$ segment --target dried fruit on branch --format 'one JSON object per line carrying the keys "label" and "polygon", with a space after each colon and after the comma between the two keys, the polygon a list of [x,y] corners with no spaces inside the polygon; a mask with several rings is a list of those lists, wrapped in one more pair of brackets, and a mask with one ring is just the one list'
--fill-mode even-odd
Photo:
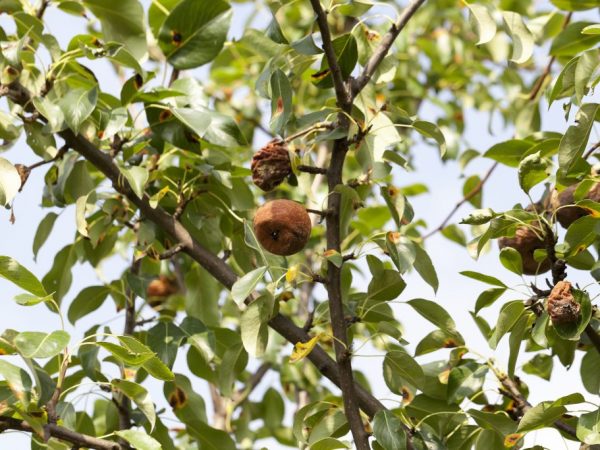
{"label": "dried fruit on branch", "polygon": [[[534,275],[546,272],[551,268],[551,261],[547,258],[540,262],[536,261],[534,257],[535,250],[540,249],[544,249],[546,244],[530,227],[522,226],[516,229],[515,237],[503,237],[498,240],[500,249],[507,247],[511,247],[518,251],[521,256],[523,267],[523,273],[527,275]],[[531,226],[539,226],[538,222],[534,222]]]}
{"label": "dried fruit on branch", "polygon": [[547,305],[547,311],[553,324],[558,324],[573,323],[577,321],[579,317],[581,306],[574,298],[572,291],[571,283],[567,281],[559,281],[552,290],[548,298]]}
{"label": "dried fruit on branch", "polygon": [[251,164],[252,178],[254,183],[260,188],[265,191],[270,191],[282,183],[285,178],[291,173],[291,165],[287,146],[285,142],[275,138],[254,154]]}
{"label": "dried fruit on branch", "polygon": [[[589,214],[585,209],[574,205],[575,201],[574,194],[579,185],[579,184],[569,186],[560,192],[558,190],[554,189],[551,195],[551,205],[556,214],[557,221],[565,228],[567,228],[576,220]],[[600,183],[595,183],[588,192],[585,198],[596,202],[600,202]]]}
{"label": "dried fruit on branch", "polygon": [[148,284],[146,292],[148,298],[155,297],[167,297],[178,292],[178,287],[175,279],[170,278],[164,275],[160,275],[159,278],[153,280]]}
{"label": "dried fruit on branch", "polygon": [[270,201],[259,208],[256,213],[253,221],[254,231],[259,242],[266,250],[274,254],[284,256],[291,255],[300,251],[304,248],[310,236],[311,230],[311,223],[310,218],[305,208],[300,204],[290,200],[280,199]]}

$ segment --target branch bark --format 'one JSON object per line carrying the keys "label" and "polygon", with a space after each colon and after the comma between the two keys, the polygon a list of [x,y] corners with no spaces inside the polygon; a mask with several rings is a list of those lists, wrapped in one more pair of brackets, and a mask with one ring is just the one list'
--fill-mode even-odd
{"label": "branch bark", "polygon": [[[122,446],[115,442],[97,438],[72,431],[64,427],[53,424],[46,424],[43,429],[52,437],[73,444],[75,448],[83,447],[98,450],[123,450]],[[34,433],[33,428],[25,421],[14,418],[6,417],[0,417],[0,433],[8,429]]]}

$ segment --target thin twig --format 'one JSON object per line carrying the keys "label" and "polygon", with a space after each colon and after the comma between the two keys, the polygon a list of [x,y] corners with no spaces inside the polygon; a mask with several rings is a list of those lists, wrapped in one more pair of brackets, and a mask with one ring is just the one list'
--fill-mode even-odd
{"label": "thin twig", "polygon": [[362,74],[352,82],[352,98],[356,97],[368,83],[378,67],[389,51],[395,40],[419,8],[424,4],[426,0],[413,0],[402,12],[397,21],[393,24],[385,35],[384,35],[378,48],[374,51],[365,65]]}
{"label": "thin twig", "polygon": [[44,15],[46,10],[50,3],[50,0],[42,0],[39,8],[36,12],[36,17],[41,20]]}
{"label": "thin twig", "polygon": [[600,148],[600,141],[596,143],[585,152],[582,157],[585,161],[586,160],[599,148]]}
{"label": "thin twig", "polygon": [[323,175],[327,174],[327,169],[319,167],[304,165],[298,165],[297,167],[298,171],[307,173],[316,174],[323,174]]}
{"label": "thin twig", "polygon": [[174,246],[173,246],[158,256],[159,260],[164,260],[172,258],[174,256],[184,250],[184,245],[180,243],[179,243]]}
{"label": "thin twig", "polygon": [[70,148],[66,145],[63,145],[57,152],[55,156],[52,158],[48,160],[44,160],[34,163],[27,167],[29,171],[33,170],[41,166],[55,162],[61,159],[68,150]]}
{"label": "thin twig", "polygon": [[172,69],[174,70],[172,70],[169,82],[169,87],[179,78],[180,74],[180,70],[175,68]]}
{"label": "thin twig", "polygon": [[441,223],[440,225],[423,236],[423,240],[427,239],[438,232],[442,231],[446,226],[451,219],[462,206],[480,192],[492,174],[498,166],[498,162],[495,162],[488,170],[484,176],[474,188],[470,191],[458,202]]}
{"label": "thin twig", "polygon": [[292,142],[292,141],[308,134],[316,131],[329,129],[330,130],[336,127],[334,123],[328,122],[317,122],[311,126],[304,129],[298,131],[290,135],[283,140],[287,143]]}

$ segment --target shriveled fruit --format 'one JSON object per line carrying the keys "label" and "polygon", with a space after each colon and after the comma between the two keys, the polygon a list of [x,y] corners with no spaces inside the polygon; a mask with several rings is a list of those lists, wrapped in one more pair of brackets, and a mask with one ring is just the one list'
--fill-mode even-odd
{"label": "shriveled fruit", "polygon": [[287,146],[285,142],[279,139],[274,139],[267,144],[253,155],[251,164],[252,178],[254,183],[260,188],[265,191],[270,191],[282,183],[285,178],[291,173],[291,165]]}
{"label": "shriveled fruit", "polygon": [[300,204],[291,200],[281,199],[269,201],[258,209],[255,215],[253,223],[254,231],[257,238],[261,245],[268,251],[274,254],[284,256],[291,255],[300,251],[304,248],[310,236],[311,230],[311,223],[310,218],[305,208]]}
{"label": "shriveled fruit", "polygon": [[[574,205],[574,194],[579,185],[578,183],[567,187],[561,191],[554,189],[551,195],[551,206],[556,215],[557,220],[564,228],[568,228],[574,221],[589,214],[589,212],[582,208]],[[595,183],[589,191],[585,198],[596,202],[600,202],[600,183]]]}
{"label": "shriveled fruit", "polygon": [[574,298],[572,291],[571,283],[567,281],[559,281],[552,290],[548,298],[547,307],[547,311],[551,321],[555,324],[559,324],[572,323],[578,320],[581,308],[580,304]]}
{"label": "shriveled fruit", "polygon": [[[540,262],[534,260],[534,253],[536,249],[545,249],[545,244],[531,228],[523,226],[516,229],[514,237],[503,237],[498,240],[499,248],[511,247],[518,251],[521,256],[523,267],[523,273],[527,275],[532,275],[544,273],[551,268],[551,261],[547,258]],[[531,225],[536,227],[536,222]]]}
{"label": "shriveled fruit", "polygon": [[160,275],[159,278],[153,280],[148,284],[146,292],[148,298],[155,297],[166,297],[170,295],[174,294],[178,292],[178,288],[175,280],[168,277],[164,275]]}

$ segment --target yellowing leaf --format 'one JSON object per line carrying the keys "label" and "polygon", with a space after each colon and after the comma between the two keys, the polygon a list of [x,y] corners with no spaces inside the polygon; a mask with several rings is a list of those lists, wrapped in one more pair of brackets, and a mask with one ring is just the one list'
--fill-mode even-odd
{"label": "yellowing leaf", "polygon": [[507,448],[512,448],[516,445],[518,444],[518,443],[524,435],[524,433],[514,433],[506,436],[504,440],[504,447]]}
{"label": "yellowing leaf", "polygon": [[321,337],[323,333],[319,333],[319,334],[312,338],[307,342],[299,342],[295,344],[294,349],[291,356],[289,362],[293,363],[297,362],[305,358],[314,348],[318,342]]}
{"label": "yellowing leaf", "polygon": [[299,269],[298,265],[293,265],[295,266],[292,266],[287,270],[285,278],[287,283],[292,283],[297,277],[299,270]]}

